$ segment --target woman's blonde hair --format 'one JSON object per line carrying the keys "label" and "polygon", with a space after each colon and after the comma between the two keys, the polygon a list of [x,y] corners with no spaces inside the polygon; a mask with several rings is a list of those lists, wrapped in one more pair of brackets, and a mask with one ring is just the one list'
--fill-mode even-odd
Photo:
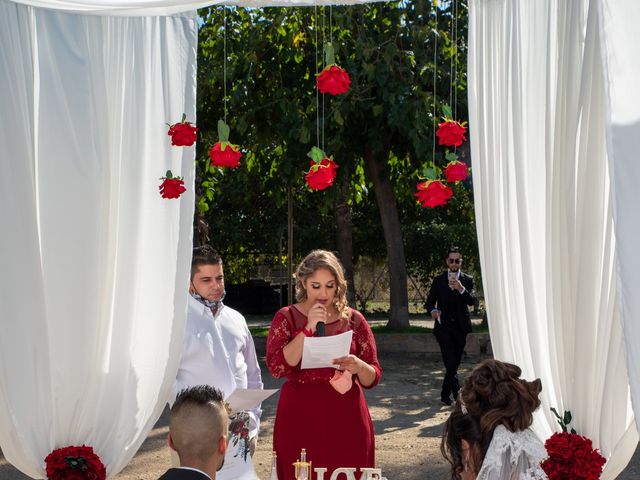
{"label": "woman's blonde hair", "polygon": [[336,282],[336,290],[333,302],[333,306],[341,317],[347,316],[348,304],[346,296],[347,286],[343,268],[339,260],[332,252],[324,250],[313,250],[305,257],[299,265],[294,276],[296,280],[295,289],[297,302],[304,302],[307,298],[307,293],[303,283],[306,279],[315,273],[318,269],[325,269],[331,272],[335,278]]}

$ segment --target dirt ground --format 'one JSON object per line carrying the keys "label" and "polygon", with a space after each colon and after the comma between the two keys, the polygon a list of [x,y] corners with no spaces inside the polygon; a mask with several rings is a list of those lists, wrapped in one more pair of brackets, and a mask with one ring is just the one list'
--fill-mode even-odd
{"label": "dirt ground", "polygon": [[[415,480],[448,479],[447,467],[439,451],[440,437],[443,424],[450,410],[439,403],[439,388],[443,376],[442,363],[436,356],[384,355],[380,359],[383,369],[382,380],[377,387],[367,392],[367,398],[376,431],[376,453],[377,465],[389,480]],[[167,412],[165,411],[141,448],[127,468],[114,478],[118,480],[154,480],[170,466],[170,457],[166,442],[166,436],[168,431]],[[260,436],[254,461],[260,479],[268,479],[271,462],[271,440],[277,399],[277,395],[263,403],[263,418]],[[618,480],[640,479],[640,448]],[[22,480],[28,478],[17,471],[0,456],[0,480]],[[267,372],[263,371],[264,388],[278,388],[281,382],[272,378]],[[461,371],[462,377],[481,358],[469,358],[463,365]],[[264,366],[264,357],[260,364]]]}

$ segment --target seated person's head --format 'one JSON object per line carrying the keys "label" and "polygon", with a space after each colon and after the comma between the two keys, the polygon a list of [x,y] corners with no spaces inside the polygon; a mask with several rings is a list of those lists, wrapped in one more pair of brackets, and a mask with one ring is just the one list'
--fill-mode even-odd
{"label": "seated person's head", "polygon": [[226,450],[226,441],[228,426],[228,413],[226,409],[221,391],[205,384],[184,389],[178,395],[170,410],[169,446],[176,451],[180,459],[180,465],[198,468],[204,471],[218,471],[224,463],[224,454]]}
{"label": "seated person's head", "polygon": [[528,381],[520,378],[521,370],[518,366],[495,360],[485,360],[476,366],[465,379],[453,411],[445,425],[441,447],[442,454],[452,464],[452,478],[464,478],[465,467],[475,475],[468,477],[473,479],[478,472],[497,426],[501,425],[513,432],[525,430],[530,427],[533,421],[533,413],[540,405],[539,394],[542,389],[540,380]]}

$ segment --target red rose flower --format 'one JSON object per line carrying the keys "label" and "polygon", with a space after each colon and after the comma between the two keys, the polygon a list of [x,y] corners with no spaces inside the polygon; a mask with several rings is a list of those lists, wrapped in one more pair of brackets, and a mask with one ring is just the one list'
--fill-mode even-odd
{"label": "red rose flower", "polygon": [[415,195],[423,207],[428,207],[433,208],[437,206],[446,205],[448,201],[453,195],[451,188],[445,185],[440,180],[427,180],[417,185],[417,191]]}
{"label": "red rose flower", "polygon": [[333,182],[336,176],[336,169],[340,167],[332,160],[328,158],[324,158],[318,163],[314,161],[311,162],[311,166],[305,177],[308,187],[313,190],[323,190],[333,185]]}
{"label": "red rose flower", "polygon": [[83,445],[79,447],[71,446],[57,449],[51,452],[45,459],[46,472],[48,480],[104,480],[106,477],[106,470],[100,459],[94,452],[92,447]]}
{"label": "red rose flower", "polygon": [[162,198],[169,199],[173,199],[178,198],[187,190],[184,186],[184,182],[181,177],[173,177],[171,171],[167,171],[166,176],[161,178],[163,181],[159,188],[160,194]]}
{"label": "red rose flower", "polygon": [[603,467],[606,461],[598,451],[593,448],[591,440],[575,433],[562,432],[553,434],[545,443],[548,456],[540,465],[550,480],[562,480],[566,479],[579,480],[599,480]]}
{"label": "red rose flower", "polygon": [[209,154],[212,166],[235,168],[239,166],[239,161],[242,155],[243,154],[239,151],[239,147],[228,142],[218,142],[210,149]]}
{"label": "red rose flower", "polygon": [[172,139],[172,146],[190,146],[194,144],[197,138],[197,134],[198,128],[189,122],[185,121],[186,116],[183,115],[182,122],[169,126],[168,134]]}
{"label": "red rose flower", "polygon": [[321,73],[317,75],[316,80],[317,87],[321,94],[328,93],[334,96],[345,93],[349,91],[351,81],[348,73],[343,69],[335,65],[330,65],[324,69]]}
{"label": "red rose flower", "polygon": [[468,129],[457,121],[448,120],[438,125],[438,129],[436,133],[439,139],[439,145],[452,146],[460,146],[466,139],[465,134]]}
{"label": "red rose flower", "polygon": [[447,182],[453,183],[465,180],[467,177],[467,167],[466,163],[458,161],[452,161],[447,165],[443,171]]}

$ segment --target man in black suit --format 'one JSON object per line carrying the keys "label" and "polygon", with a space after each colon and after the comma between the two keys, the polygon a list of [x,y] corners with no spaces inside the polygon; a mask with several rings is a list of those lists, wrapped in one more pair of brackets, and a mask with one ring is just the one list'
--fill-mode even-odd
{"label": "man in black suit", "polygon": [[471,332],[471,324],[468,306],[474,305],[475,301],[473,294],[473,281],[472,277],[461,272],[462,258],[459,248],[451,246],[446,259],[448,270],[434,278],[426,300],[426,307],[435,321],[434,328],[434,334],[439,344],[446,371],[441,390],[441,400],[443,404],[449,405],[453,403],[451,396],[456,399],[460,387],[457,376],[457,371],[460,364],[465,346],[467,334]]}
{"label": "man in black suit", "polygon": [[227,446],[226,439],[228,428],[228,414],[221,391],[208,385],[199,385],[182,390],[177,396],[170,412],[170,421],[168,442],[170,447],[177,452],[180,459],[180,467],[170,469],[157,480],[215,480],[216,472],[222,467]]}

